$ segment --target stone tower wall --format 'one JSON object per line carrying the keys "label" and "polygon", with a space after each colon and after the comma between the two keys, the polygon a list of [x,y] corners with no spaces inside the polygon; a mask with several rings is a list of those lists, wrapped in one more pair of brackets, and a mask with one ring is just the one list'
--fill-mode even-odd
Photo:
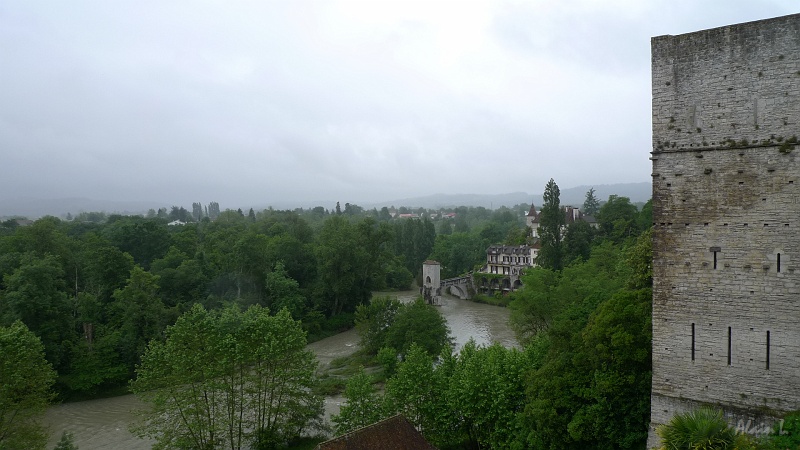
{"label": "stone tower wall", "polygon": [[[800,136],[800,14],[680,35],[656,37],[652,39],[654,268],[652,430],[677,413],[704,403],[722,407],[730,421],[744,432],[767,432],[783,412],[800,409],[800,148],[793,145]],[[652,431],[649,446],[657,444]]]}
{"label": "stone tower wall", "polygon": [[441,295],[441,267],[439,263],[435,261],[425,261],[422,268],[423,284],[421,289],[421,293],[426,300],[432,304],[439,304]]}

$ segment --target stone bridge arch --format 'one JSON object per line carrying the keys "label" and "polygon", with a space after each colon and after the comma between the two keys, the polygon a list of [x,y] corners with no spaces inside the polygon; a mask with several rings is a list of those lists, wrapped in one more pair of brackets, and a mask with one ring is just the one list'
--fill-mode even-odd
{"label": "stone bridge arch", "polygon": [[458,285],[451,285],[449,288],[449,293],[452,295],[459,297],[461,299],[468,299],[469,297],[468,293],[463,290],[462,286]]}
{"label": "stone bridge arch", "polygon": [[467,299],[471,298],[474,291],[473,283],[471,274],[466,275],[466,276],[448,279],[442,281],[441,286],[446,289],[449,289],[450,294],[463,299]]}

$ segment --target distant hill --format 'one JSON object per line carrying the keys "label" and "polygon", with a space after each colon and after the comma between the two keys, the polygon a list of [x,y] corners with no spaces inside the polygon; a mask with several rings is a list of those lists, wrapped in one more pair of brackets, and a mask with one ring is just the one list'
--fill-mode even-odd
{"label": "distant hill", "polygon": [[[462,206],[484,207],[493,209],[503,206],[511,207],[518,204],[533,202],[537,207],[542,205],[542,194],[530,194],[522,192],[514,192],[515,193],[489,195],[485,194],[436,194],[427,196],[399,199],[383,202],[361,205],[367,209],[393,206],[398,207],[403,206],[415,208],[421,207],[435,209]],[[560,190],[560,204],[579,207],[583,205],[587,191],[594,186],[596,197],[602,202],[607,200],[610,195],[616,195],[629,198],[633,203],[644,203],[652,197],[652,185],[648,182],[640,183],[625,183],[593,186],[587,185],[564,189]]]}
{"label": "distant hill", "polygon": [[[585,195],[592,186],[595,190],[595,195],[601,202],[605,202],[610,195],[616,195],[622,197],[628,197],[632,203],[644,203],[651,199],[652,195],[652,184],[648,182],[632,183],[601,185],[584,185],[572,188],[561,190],[560,199],[562,205],[582,206],[585,200]],[[538,201],[541,205],[541,195],[538,195]]]}
{"label": "distant hill", "polygon": [[36,218],[48,215],[62,217],[69,213],[75,215],[81,212],[100,212],[124,214],[145,214],[149,208],[158,208],[160,202],[130,201],[117,201],[97,200],[85,198],[71,198],[51,199],[29,198],[22,197],[18,198],[0,199],[0,217],[23,216],[29,218]]}
{"label": "distant hill", "polygon": [[[21,216],[33,219],[47,215],[63,217],[68,213],[75,215],[82,212],[105,212],[109,214],[145,214],[149,208],[169,207],[166,203],[154,201],[112,201],[81,198],[43,199],[31,198],[0,198],[0,218],[16,216]],[[529,194],[522,191],[504,194],[437,194],[419,197],[397,199],[375,203],[355,203],[366,209],[403,206],[416,208],[420,207],[434,209],[462,206],[483,207],[493,209],[503,206],[511,207],[515,205],[533,202],[537,207],[542,205],[542,194]],[[595,195],[601,202],[606,200],[610,194],[629,197],[633,203],[645,202],[651,198],[651,184],[647,182],[603,185],[594,185]],[[586,193],[592,186],[586,185],[560,190],[561,204],[580,207],[584,203]],[[293,209],[299,207],[308,208],[319,205],[335,205],[336,201],[304,202],[293,203],[286,201],[278,205],[272,205],[277,209]],[[221,205],[222,209],[242,207],[244,209],[251,207],[244,205]],[[190,209],[191,205],[177,205]],[[253,208],[259,210],[269,206]]]}

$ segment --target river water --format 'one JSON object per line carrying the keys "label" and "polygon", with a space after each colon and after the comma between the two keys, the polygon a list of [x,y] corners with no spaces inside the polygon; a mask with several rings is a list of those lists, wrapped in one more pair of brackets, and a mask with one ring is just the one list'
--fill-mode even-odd
{"label": "river water", "polygon": [[[127,395],[111,398],[63,404],[50,407],[44,419],[51,436],[48,448],[54,448],[64,430],[73,433],[76,445],[82,450],[128,450],[151,449],[152,442],[140,439],[128,431],[128,426],[134,419],[132,411],[146,406],[133,395]],[[456,352],[471,338],[480,345],[500,344],[507,347],[519,346],[508,324],[509,310],[505,308],[465,301],[446,294],[438,307],[446,319],[454,339]],[[322,368],[326,367],[333,359],[349,355],[357,349],[358,337],[354,329],[310,344],[308,348],[315,352]],[[342,400],[341,395],[325,398],[325,417],[337,413]],[[402,301],[410,301],[418,295],[416,290],[390,293],[376,292],[373,296],[386,295],[396,297]]]}

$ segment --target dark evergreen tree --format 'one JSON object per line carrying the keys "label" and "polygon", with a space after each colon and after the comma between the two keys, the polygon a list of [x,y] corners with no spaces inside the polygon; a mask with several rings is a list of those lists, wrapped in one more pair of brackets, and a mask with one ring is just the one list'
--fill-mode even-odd
{"label": "dark evergreen tree", "polygon": [[539,234],[541,241],[541,248],[537,260],[537,264],[541,267],[557,270],[562,269],[562,228],[565,223],[565,216],[560,205],[560,191],[557,185],[552,178],[547,184],[543,196],[544,203],[541,210],[539,218],[540,222],[539,229]]}
{"label": "dark evergreen tree", "polygon": [[599,200],[595,197],[594,193],[595,191],[593,187],[588,191],[587,191],[585,200],[583,206],[583,212],[588,215],[592,216],[596,216],[599,210]]}

